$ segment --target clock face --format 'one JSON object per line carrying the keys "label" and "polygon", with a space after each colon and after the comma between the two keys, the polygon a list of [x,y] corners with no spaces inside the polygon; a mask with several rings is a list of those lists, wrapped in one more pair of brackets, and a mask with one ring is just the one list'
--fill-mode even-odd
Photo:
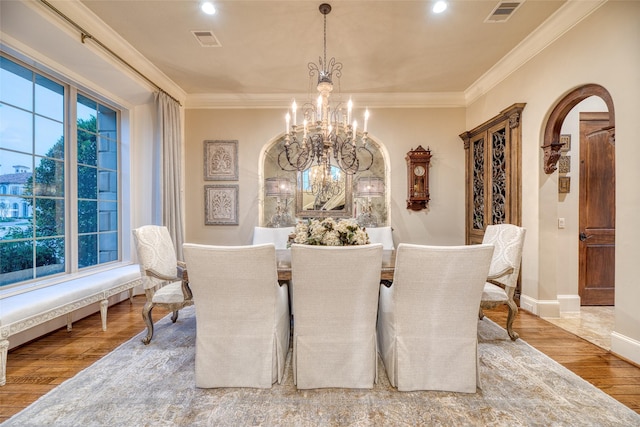
{"label": "clock face", "polygon": [[414,174],[417,176],[423,176],[425,173],[425,169],[423,166],[419,165],[414,168]]}

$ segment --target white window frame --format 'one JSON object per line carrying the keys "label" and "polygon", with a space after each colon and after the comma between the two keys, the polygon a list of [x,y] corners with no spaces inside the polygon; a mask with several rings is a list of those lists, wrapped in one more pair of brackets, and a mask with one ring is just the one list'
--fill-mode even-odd
{"label": "white window frame", "polygon": [[[84,276],[130,264],[131,260],[130,240],[122,237],[130,235],[131,204],[122,202],[130,199],[130,145],[127,137],[131,117],[128,109],[100,94],[83,86],[79,83],[56,72],[43,65],[27,59],[22,60],[4,51],[0,51],[5,58],[64,86],[65,108],[64,120],[65,148],[65,233],[65,272],[0,286],[0,298],[66,282]],[[118,260],[79,269],[78,245],[77,190],[77,122],[76,106],[78,93],[117,111],[118,133],[117,137],[118,151],[117,156],[118,168],[117,172],[118,186]],[[75,159],[72,166],[69,159]],[[76,118],[75,123],[70,117]],[[24,63],[28,60],[29,64]]]}

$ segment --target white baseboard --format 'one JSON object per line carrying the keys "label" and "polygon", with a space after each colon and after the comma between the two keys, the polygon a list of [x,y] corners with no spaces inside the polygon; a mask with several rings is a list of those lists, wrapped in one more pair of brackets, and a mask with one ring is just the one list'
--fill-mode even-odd
{"label": "white baseboard", "polygon": [[611,352],[640,366],[640,342],[614,331],[611,335]]}
{"label": "white baseboard", "polygon": [[525,295],[521,295],[520,300],[520,309],[525,310],[531,313],[536,315],[538,314],[537,309],[537,300],[534,299]]}
{"label": "white baseboard", "polygon": [[520,300],[520,308],[524,310],[528,311],[540,317],[559,317],[560,313],[560,304],[558,300],[537,300],[525,295],[521,295]]}
{"label": "white baseboard", "polygon": [[557,295],[560,311],[561,314],[570,313],[579,313],[581,309],[580,310],[581,304],[581,300],[579,295]]}

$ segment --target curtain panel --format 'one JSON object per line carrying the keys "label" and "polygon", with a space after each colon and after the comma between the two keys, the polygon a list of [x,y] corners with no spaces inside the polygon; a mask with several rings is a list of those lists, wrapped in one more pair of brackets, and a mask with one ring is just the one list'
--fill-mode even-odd
{"label": "curtain panel", "polygon": [[184,241],[184,225],[182,208],[183,204],[182,181],[182,127],[179,103],[162,91],[156,93],[156,99],[159,127],[159,133],[162,146],[162,215],[163,223],[168,229],[176,249],[177,258],[183,261],[182,248]]}

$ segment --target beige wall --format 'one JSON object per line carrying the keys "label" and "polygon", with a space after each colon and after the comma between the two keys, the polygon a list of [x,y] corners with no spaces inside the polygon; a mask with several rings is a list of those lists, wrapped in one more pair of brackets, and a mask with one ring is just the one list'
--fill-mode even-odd
{"label": "beige wall", "polygon": [[[185,171],[186,227],[186,242],[232,245],[247,244],[251,242],[253,227],[259,224],[259,170],[260,154],[263,147],[283,132],[283,118],[286,106],[283,110],[253,109],[242,110],[196,109],[185,111],[185,161],[188,166]],[[462,142],[457,135],[465,130],[463,109],[376,109],[371,112],[370,135],[386,147],[390,158],[390,217],[396,243],[403,242],[450,245],[464,243],[464,153]],[[230,139],[239,141],[239,226],[204,226],[204,185],[224,182],[204,181],[203,176],[203,140]],[[419,145],[430,147],[433,155],[430,176],[431,200],[428,211],[414,212],[406,209],[406,153]]]}
{"label": "beige wall", "polygon": [[563,288],[558,282],[558,218],[557,178],[542,172],[542,136],[547,117],[554,106],[567,92],[583,84],[594,83],[604,86],[612,95],[615,107],[616,125],[616,291],[615,306],[616,318],[611,350],[640,364],[640,312],[637,308],[640,296],[636,267],[639,253],[637,246],[640,236],[637,220],[640,209],[640,194],[638,190],[640,149],[637,138],[640,133],[638,98],[640,94],[640,51],[640,2],[611,1],[607,3],[482,97],[467,108],[467,124],[480,123],[514,102],[527,102],[523,117],[523,224],[528,230],[523,262],[523,305],[542,315],[557,315],[559,311],[558,294]]}

